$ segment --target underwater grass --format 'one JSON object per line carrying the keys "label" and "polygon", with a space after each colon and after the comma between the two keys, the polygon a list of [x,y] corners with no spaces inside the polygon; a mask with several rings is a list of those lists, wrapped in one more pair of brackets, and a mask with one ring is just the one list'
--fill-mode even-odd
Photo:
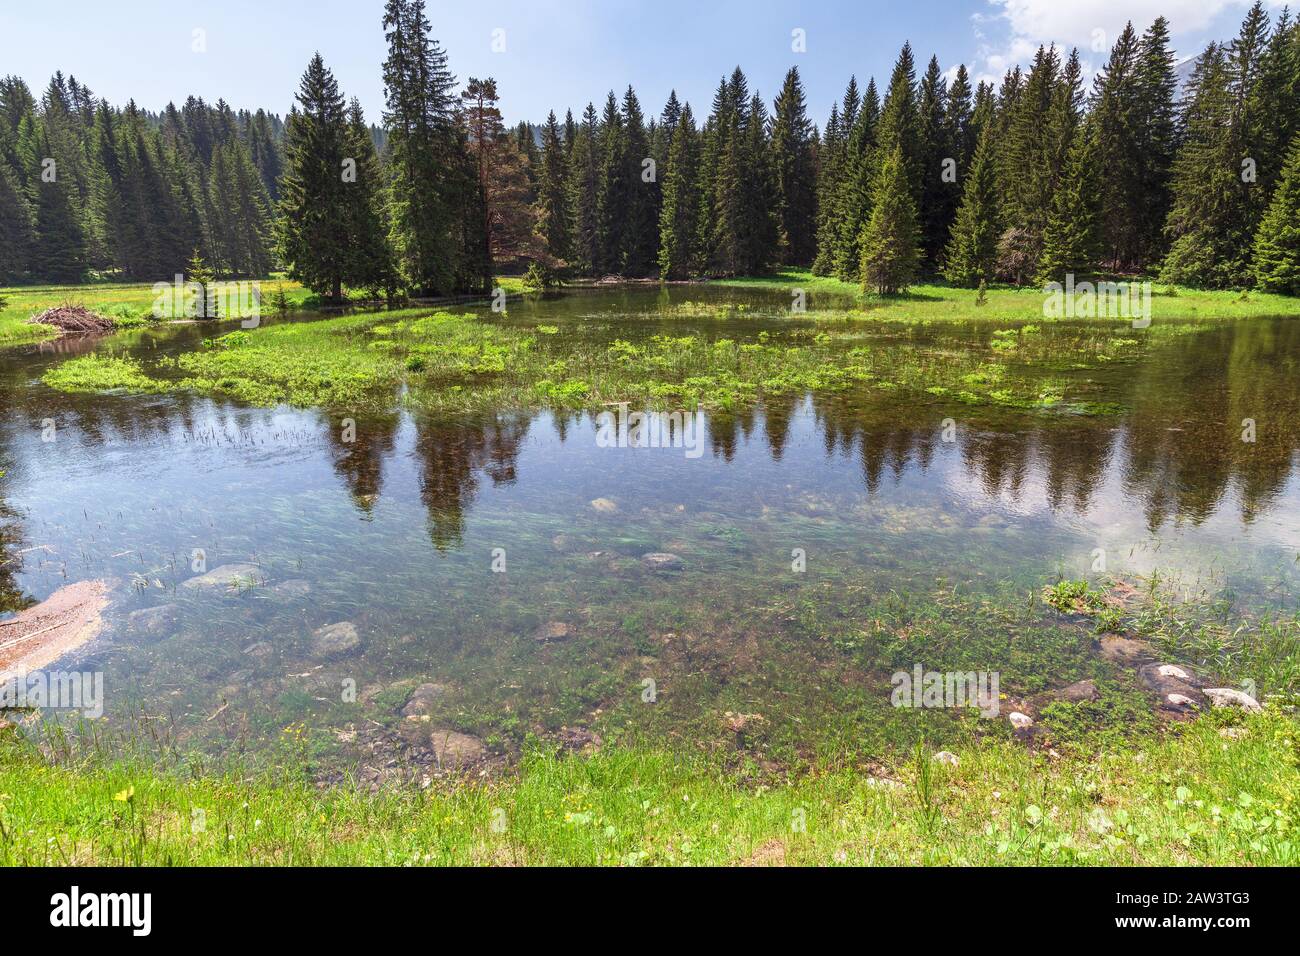
{"label": "underwater grass", "polygon": [[961,749],[954,768],[911,756],[881,767],[823,771],[775,781],[683,751],[619,747],[583,758],[533,750],[514,774],[487,780],[457,777],[373,792],[346,785],[323,790],[290,777],[201,774],[126,761],[72,768],[51,765],[11,734],[0,742],[0,865],[924,865],[1295,865],[1300,862],[1300,772],[1294,722],[1274,708],[1244,719],[1230,739],[1209,716],[1144,747],[1093,757],[1035,753],[1014,742],[985,742]]}

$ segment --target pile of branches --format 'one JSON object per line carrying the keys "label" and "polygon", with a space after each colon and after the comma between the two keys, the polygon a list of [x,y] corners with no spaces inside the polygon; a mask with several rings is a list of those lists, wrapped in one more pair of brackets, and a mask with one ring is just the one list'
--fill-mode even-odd
{"label": "pile of branches", "polygon": [[81,306],[71,305],[64,305],[46,310],[30,319],[30,324],[40,324],[52,326],[64,332],[94,333],[112,331],[115,326],[115,320],[100,315]]}

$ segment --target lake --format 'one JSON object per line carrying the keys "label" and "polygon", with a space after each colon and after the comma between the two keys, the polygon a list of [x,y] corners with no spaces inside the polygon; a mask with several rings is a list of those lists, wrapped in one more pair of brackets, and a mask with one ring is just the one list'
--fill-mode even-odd
{"label": "lake", "polygon": [[[703,449],[601,447],[595,414],[507,408],[468,417],[408,411],[396,395],[391,414],[254,407],[186,395],[64,395],[39,382],[48,367],[93,349],[153,360],[197,348],[213,327],[182,326],[0,350],[0,505],[3,509],[0,606],[9,611],[79,579],[109,579],[115,592],[106,630],[78,665],[104,671],[109,726],[150,733],[200,753],[259,761],[305,759],[323,780],[356,771],[373,780],[429,761],[409,731],[413,723],[471,736],[486,762],[511,760],[536,739],[577,749],[635,738],[727,751],[780,766],[822,755],[872,756],[925,735],[937,742],[977,730],[965,716],[900,712],[890,706],[890,673],[914,667],[998,671],[1004,693],[1031,694],[1088,676],[1124,695],[1125,677],[1096,655],[1091,627],[1042,605],[1037,592],[1060,579],[1108,576],[1214,606],[1226,620],[1294,610],[1299,542],[1300,325],[1265,318],[1134,331],[1122,323],[1046,322],[1039,333],[1064,354],[1106,335],[1139,340],[1119,358],[1085,366],[1064,360],[1049,373],[1091,401],[1029,411],[889,387],[794,395],[749,408],[706,411]],[[511,304],[508,319],[480,310],[484,321],[559,326],[561,336],[631,341],[667,331],[742,341],[807,326],[782,293],[676,287],[579,292]],[[882,323],[870,332],[878,349],[931,361],[989,347],[998,327],[975,321],[924,325]],[[234,563],[257,568],[230,587],[186,588],[195,576]],[[665,304],[689,301],[733,308],[720,318],[662,317]],[[343,641],[319,638],[319,628],[347,622]]]}

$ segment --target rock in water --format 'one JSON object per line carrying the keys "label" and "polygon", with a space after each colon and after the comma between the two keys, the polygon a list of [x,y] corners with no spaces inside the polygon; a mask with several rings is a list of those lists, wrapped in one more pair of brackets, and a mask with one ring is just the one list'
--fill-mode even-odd
{"label": "rock in water", "polygon": [[533,634],[533,640],[539,643],[547,643],[565,640],[572,636],[573,628],[565,622],[554,621],[541,625]]}
{"label": "rock in water", "polygon": [[222,587],[250,587],[265,584],[265,576],[259,567],[249,564],[229,564],[223,565],[204,574],[186,580],[182,586],[188,589],[198,589]]}
{"label": "rock in water", "polygon": [[275,595],[289,600],[305,598],[311,591],[313,587],[309,581],[301,579],[291,579],[276,585],[272,590]]}
{"label": "rock in water", "polygon": [[362,643],[354,624],[350,622],[340,622],[322,627],[313,633],[310,644],[310,653],[313,658],[322,659],[332,659],[348,655],[357,650]]}
{"label": "rock in water", "polygon": [[153,638],[158,638],[166,635],[174,626],[178,617],[179,607],[174,603],[133,611],[127,617],[128,628],[132,631]]}
{"label": "rock in water", "polygon": [[1232,688],[1206,688],[1203,692],[1211,700],[1213,707],[1235,707],[1250,712],[1257,712],[1263,709],[1257,700],[1250,695]]}
{"label": "rock in water", "polygon": [[451,730],[438,729],[430,733],[430,742],[440,768],[445,770],[463,768],[482,759],[486,752],[483,744],[478,738]]}
{"label": "rock in water", "polygon": [[446,685],[431,682],[419,685],[412,693],[403,707],[402,714],[407,717],[418,717],[428,715],[432,710],[434,703],[446,694],[447,690]]}

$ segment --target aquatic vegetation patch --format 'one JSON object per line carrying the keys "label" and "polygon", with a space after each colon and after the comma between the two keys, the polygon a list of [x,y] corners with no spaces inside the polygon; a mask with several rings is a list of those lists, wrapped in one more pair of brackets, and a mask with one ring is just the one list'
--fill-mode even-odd
{"label": "aquatic vegetation patch", "polygon": [[69,360],[46,372],[42,379],[46,385],[66,392],[95,392],[117,390],[124,390],[131,393],[157,393],[169,390],[169,384],[147,376],[137,360],[108,355],[92,354]]}

